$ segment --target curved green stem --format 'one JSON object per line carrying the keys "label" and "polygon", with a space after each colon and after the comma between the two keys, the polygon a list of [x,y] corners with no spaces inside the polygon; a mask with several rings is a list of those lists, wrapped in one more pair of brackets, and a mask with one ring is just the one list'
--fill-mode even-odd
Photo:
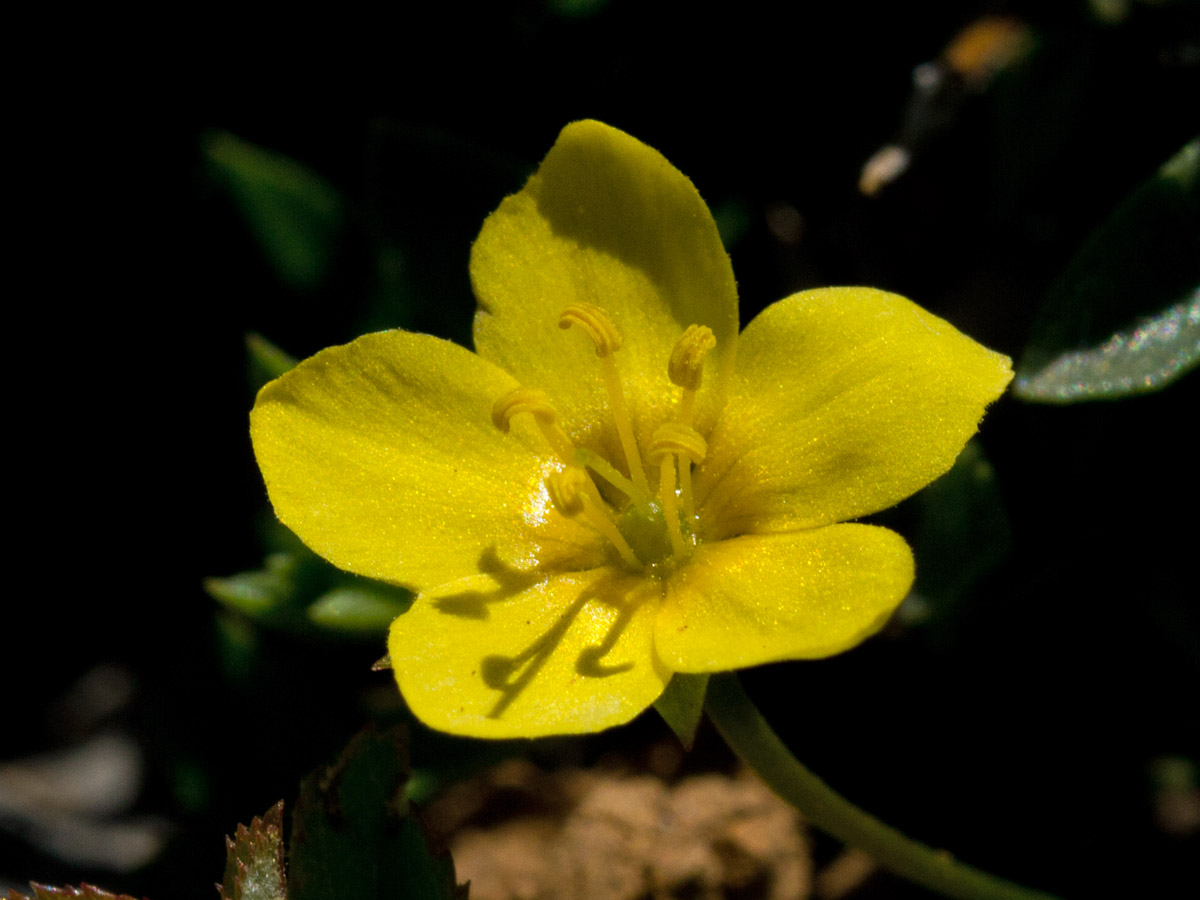
{"label": "curved green stem", "polygon": [[710,717],[728,744],[780,796],[799,809],[815,826],[847,844],[863,850],[885,869],[934,891],[959,900],[1056,900],[1054,896],[1022,887],[955,861],[948,852],[935,850],[909,838],[848,802],[798,761],[775,734],[742,687],[735,674],[714,675],[709,682],[706,707]]}

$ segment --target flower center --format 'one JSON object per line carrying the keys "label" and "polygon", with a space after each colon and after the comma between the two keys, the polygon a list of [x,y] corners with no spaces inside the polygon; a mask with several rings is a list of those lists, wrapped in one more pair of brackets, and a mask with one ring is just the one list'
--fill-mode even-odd
{"label": "flower center", "polygon": [[[588,449],[577,447],[557,423],[557,414],[543,391],[521,387],[498,399],[493,408],[493,423],[506,433],[514,415],[530,414],[564,467],[548,476],[545,486],[553,505],[563,515],[583,522],[601,534],[627,568],[652,574],[670,569],[690,555],[698,542],[691,468],[704,460],[708,448],[704,439],[693,427],[696,395],[702,379],[704,359],[717,343],[709,327],[690,325],[679,338],[668,361],[668,378],[681,390],[673,419],[661,424],[653,433],[644,457],[657,471],[657,491],[652,489],[634,431],[632,417],[613,356],[622,346],[622,337],[603,308],[583,303],[567,306],[558,317],[561,328],[580,327],[593,342],[622,453],[625,475],[615,463]],[[602,494],[597,478],[610,488]]]}
{"label": "flower center", "polygon": [[[645,568],[668,564],[673,560],[675,552],[671,539],[663,506],[658,500],[652,500],[645,508],[630,503],[618,519],[618,529]],[[689,523],[680,521],[685,549],[692,532]]]}

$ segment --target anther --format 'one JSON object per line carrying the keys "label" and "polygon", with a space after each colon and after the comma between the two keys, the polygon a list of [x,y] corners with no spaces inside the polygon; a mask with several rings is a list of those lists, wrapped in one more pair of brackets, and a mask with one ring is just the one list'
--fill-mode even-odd
{"label": "anther", "polygon": [[552,473],[546,480],[546,487],[551,500],[562,515],[570,518],[578,515],[584,511],[584,491],[588,478],[584,470],[574,467],[570,467]]}
{"label": "anther", "polygon": [[492,420],[495,427],[504,433],[510,432],[511,418],[522,413],[529,413],[535,416],[539,423],[552,424],[556,419],[556,413],[543,392],[535,388],[518,388],[496,400],[492,412]]}
{"label": "anther", "polygon": [[672,383],[687,390],[696,391],[700,386],[705,358],[716,345],[716,339],[711,329],[706,326],[692,324],[686,329],[675,344],[668,363],[668,374]]}
{"label": "anther", "polygon": [[597,356],[606,357],[622,346],[621,335],[607,315],[600,307],[587,303],[571,304],[563,309],[559,318],[559,328],[567,329],[576,324],[582,327],[594,343]]}
{"label": "anther", "polygon": [[647,455],[651,462],[660,462],[665,455],[670,454],[685,455],[694,465],[703,462],[707,453],[707,445],[705,440],[695,429],[677,422],[667,422],[655,430]]}
{"label": "anther", "polygon": [[496,428],[505,433],[510,431],[512,418],[519,414],[530,413],[549,444],[562,461],[570,463],[576,450],[571,441],[556,423],[556,413],[543,392],[539,389],[521,387],[507,393],[495,402],[492,412],[492,421]]}

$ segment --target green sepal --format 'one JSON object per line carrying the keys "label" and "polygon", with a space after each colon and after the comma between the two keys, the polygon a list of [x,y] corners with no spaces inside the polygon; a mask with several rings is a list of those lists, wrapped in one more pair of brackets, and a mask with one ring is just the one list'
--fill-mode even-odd
{"label": "green sepal", "polygon": [[706,674],[693,674],[675,673],[663,692],[654,703],[655,708],[676,735],[685,749],[690,750],[694,743],[695,735],[703,713],[705,697],[710,676]]}

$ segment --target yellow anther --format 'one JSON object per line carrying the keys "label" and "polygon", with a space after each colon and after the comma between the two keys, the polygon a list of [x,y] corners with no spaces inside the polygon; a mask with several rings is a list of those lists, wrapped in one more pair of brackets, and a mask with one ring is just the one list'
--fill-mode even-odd
{"label": "yellow anther", "polygon": [[514,416],[524,413],[531,413],[540,424],[553,424],[556,419],[556,413],[543,392],[535,388],[517,388],[497,400],[492,409],[492,421],[496,428],[505,433],[510,432],[511,421]]}
{"label": "yellow anther", "polygon": [[692,324],[686,329],[675,344],[668,363],[668,374],[672,383],[687,390],[694,391],[700,387],[705,357],[716,347],[716,339],[711,329],[706,326]]}
{"label": "yellow anther", "polygon": [[512,419],[519,414],[528,413],[532,415],[537,425],[554,451],[563,462],[570,463],[575,453],[575,448],[571,441],[556,423],[556,413],[543,392],[539,389],[521,387],[510,392],[497,400],[492,409],[492,419],[494,426],[506,434],[510,431]]}
{"label": "yellow anther", "polygon": [[551,500],[562,515],[573,518],[584,511],[584,494],[589,478],[583,470],[575,467],[569,467],[562,470],[551,473],[546,480],[546,487]]}
{"label": "yellow anther", "polygon": [[670,453],[686,456],[693,464],[699,464],[705,459],[707,452],[707,445],[705,440],[695,429],[677,422],[667,422],[655,429],[647,455],[651,462],[659,462]]}
{"label": "yellow anther", "polygon": [[604,310],[597,306],[587,303],[571,304],[563,309],[559,318],[559,328],[567,329],[576,323],[583,328],[594,343],[597,356],[606,357],[622,346],[621,335]]}

